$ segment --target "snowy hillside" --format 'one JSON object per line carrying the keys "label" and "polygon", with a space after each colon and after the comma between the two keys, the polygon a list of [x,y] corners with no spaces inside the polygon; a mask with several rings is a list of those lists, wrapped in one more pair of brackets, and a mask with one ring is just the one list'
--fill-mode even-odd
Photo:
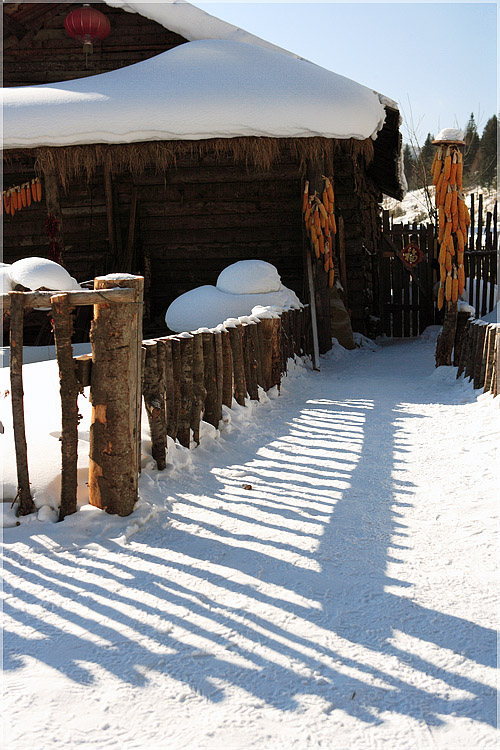
{"label": "snowy hillside", "polygon": [[[408,192],[402,202],[386,196],[383,202],[383,206],[384,210],[389,210],[390,217],[394,222],[403,224],[416,222],[419,223],[428,223],[429,219],[429,207],[424,188]],[[485,211],[493,211],[494,204],[497,199],[497,191],[485,188],[475,187],[465,192],[467,205],[470,206],[470,194],[476,195],[476,202],[479,194],[483,194],[483,203]],[[434,206],[434,187],[431,185],[432,209]]]}

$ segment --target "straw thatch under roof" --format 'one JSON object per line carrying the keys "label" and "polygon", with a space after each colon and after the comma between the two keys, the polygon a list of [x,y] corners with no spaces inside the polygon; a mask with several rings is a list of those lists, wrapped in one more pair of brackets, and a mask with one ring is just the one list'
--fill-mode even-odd
{"label": "straw thatch under roof", "polygon": [[41,146],[30,149],[14,149],[3,152],[7,163],[20,157],[35,156],[34,169],[39,174],[54,172],[65,190],[71,180],[84,178],[89,181],[98,168],[105,166],[114,174],[125,173],[139,175],[152,169],[159,174],[175,167],[178,159],[185,158],[202,158],[209,154],[221,159],[232,158],[236,164],[267,172],[280,158],[283,153],[287,153],[298,163],[301,174],[305,175],[307,162],[320,162],[325,158],[340,153],[350,154],[366,168],[373,162],[374,145],[372,140],[341,139],[335,140],[322,137],[296,138],[279,138],[247,136],[235,138],[219,138],[190,141],[183,140],[169,141],[138,142],[129,144],[95,144],[58,147]]}

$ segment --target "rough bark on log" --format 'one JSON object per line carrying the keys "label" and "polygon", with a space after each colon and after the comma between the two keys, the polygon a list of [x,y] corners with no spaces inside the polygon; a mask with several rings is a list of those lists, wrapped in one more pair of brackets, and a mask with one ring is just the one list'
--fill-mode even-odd
{"label": "rough bark on log", "polygon": [[166,438],[166,418],[165,395],[162,379],[162,369],[159,361],[160,357],[158,353],[159,347],[158,343],[154,341],[147,341],[142,343],[145,350],[145,362],[142,386],[145,408],[149,424],[152,447],[152,456],[156,463],[158,470],[164,470],[166,466],[166,455],[167,451]]}
{"label": "rough bark on log", "polygon": [[68,515],[75,513],[77,509],[77,489],[78,485],[77,472],[78,425],[79,421],[78,408],[78,397],[82,390],[76,375],[76,364],[73,358],[72,340],[73,330],[72,309],[69,305],[67,295],[62,294],[51,297],[55,345],[59,372],[61,403],[62,428],[61,435],[61,455],[62,461],[60,499],[59,520],[61,521]]}
{"label": "rough bark on log", "polygon": [[463,334],[458,367],[456,375],[457,379],[465,372],[467,355],[468,349],[470,342],[470,336],[472,335],[471,328],[472,322],[471,318],[468,318],[465,329]]}
{"label": "rough bark on log", "polygon": [[457,316],[457,321],[455,337],[453,360],[453,365],[457,367],[459,366],[460,358],[462,347],[462,343],[470,313],[463,311],[458,311]]}
{"label": "rough bark on log", "polygon": [[256,324],[252,323],[244,323],[242,326],[242,337],[245,366],[245,376],[249,398],[253,400],[258,400],[258,387],[256,370],[257,366],[253,342],[250,333],[250,329],[255,327]]}
{"label": "rough bark on log", "polygon": [[177,432],[177,420],[175,414],[177,407],[175,401],[175,392],[173,371],[172,348],[172,339],[168,337],[158,340],[159,350],[159,356],[162,361],[163,371],[165,379],[166,418],[167,430],[167,435],[175,440]]}
{"label": "rough bark on log", "polygon": [[260,341],[260,332],[261,326],[260,322],[254,322],[248,326],[247,333],[250,339],[250,346],[255,366],[255,376],[257,388],[257,401],[258,399],[258,386],[264,387],[263,381],[264,381],[261,358],[260,354],[261,350]]}
{"label": "rough bark on log", "polygon": [[228,328],[232,353],[235,394],[235,398],[238,404],[244,406],[247,393],[247,389],[245,372],[244,356],[242,338],[242,326],[238,325],[233,327]]}
{"label": "rough bark on log", "polygon": [[218,407],[217,400],[218,396],[217,387],[217,380],[215,356],[215,349],[214,334],[210,332],[202,332],[203,347],[204,367],[204,385],[207,393],[205,403],[204,420],[218,429],[220,418],[218,412]]}
{"label": "rough bark on log", "polygon": [[221,332],[221,336],[223,360],[223,388],[222,403],[229,408],[232,408],[232,403],[234,391],[233,368],[233,362],[229,332],[225,330]]}
{"label": "rough bark on log", "polygon": [[180,443],[185,447],[190,447],[191,432],[191,420],[193,404],[193,338],[190,334],[179,336],[180,350],[180,362],[181,366],[180,381],[180,398],[179,423],[177,436]]}
{"label": "rough bark on log", "polygon": [[479,327],[476,347],[473,368],[473,373],[474,389],[481,387],[480,378],[483,357],[484,347],[484,343],[487,326],[480,324]]}
{"label": "rough bark on log", "polygon": [[181,377],[180,340],[173,336],[171,340],[172,366],[173,386],[173,403],[172,426],[172,432],[175,433],[175,439],[178,439],[178,435],[180,415],[180,406],[181,392],[180,383]]}
{"label": "rough bark on log", "polygon": [[263,381],[262,386],[267,392],[272,386],[272,349],[273,327],[273,320],[265,318],[259,322],[260,332],[259,340],[260,350],[260,357]]}
{"label": "rough bark on log", "polygon": [[12,292],[9,294],[11,302],[10,337],[10,374],[11,394],[14,440],[15,445],[18,489],[18,515],[26,515],[34,511],[34,504],[31,495],[29,477],[26,435],[25,431],[23,377],[22,373],[23,361],[23,335],[24,313],[24,297],[22,292]]}
{"label": "rough bark on log", "polygon": [[203,338],[202,340],[202,334],[198,333],[193,335],[193,399],[191,417],[191,427],[193,434],[193,439],[199,446],[200,440],[200,423],[206,397],[206,390],[204,384]]}
{"label": "rough bark on log", "polygon": [[480,367],[479,374],[478,387],[485,389],[484,388],[486,370],[487,358],[489,346],[490,326],[486,324],[485,331],[483,341],[483,349]]}
{"label": "rough bark on log", "polygon": [[494,366],[495,340],[497,333],[497,329],[493,327],[489,327],[488,342],[488,347],[486,357],[485,379],[484,386],[484,392],[491,391],[493,367]]}
{"label": "rough bark on log", "polygon": [[94,288],[98,289],[119,286],[136,288],[138,303],[118,305],[102,304],[95,305],[90,334],[93,356],[91,392],[92,412],[90,433],[89,484],[89,498],[90,504],[122,516],[129,515],[133,510],[137,497],[137,489],[140,458],[138,449],[140,436],[142,311],[143,277],[113,275],[112,277],[99,277],[94,280]]}
{"label": "rough bark on log", "polygon": [[272,332],[271,347],[272,351],[271,374],[271,380],[272,386],[277,386],[279,391],[281,384],[281,363],[280,359],[281,353],[281,349],[280,345],[281,339],[281,320],[277,318],[272,320]]}
{"label": "rough bark on log", "polygon": [[222,335],[221,331],[215,331],[214,336],[215,364],[216,370],[216,391],[217,395],[216,408],[216,413],[220,423],[222,417],[223,391],[224,384],[223,382],[224,374]]}
{"label": "rough bark on log", "polygon": [[479,328],[476,322],[474,322],[471,327],[471,334],[468,347],[466,359],[465,373],[465,377],[468,377],[470,380],[473,376],[474,368],[475,354],[477,342],[478,332]]}
{"label": "rough bark on log", "polygon": [[455,341],[455,335],[457,323],[457,316],[458,312],[457,303],[452,303],[447,306],[442,329],[438,336],[437,340],[435,356],[436,367],[452,365],[452,354]]}

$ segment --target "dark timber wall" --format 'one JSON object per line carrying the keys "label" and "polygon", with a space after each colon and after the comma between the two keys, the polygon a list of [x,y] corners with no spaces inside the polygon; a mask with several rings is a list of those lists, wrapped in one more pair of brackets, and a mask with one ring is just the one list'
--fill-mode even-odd
{"label": "dark timber wall", "polygon": [[80,6],[69,3],[29,3],[18,5],[9,2],[4,8],[4,35],[3,68],[4,87],[40,84],[74,79],[98,74],[126,66],[154,56],[188,41],[183,37],[136,13],[131,13],[100,3],[90,3],[91,6],[105,13],[111,23],[111,32],[107,39],[94,44],[94,53],[85,58],[81,43],[69,37],[64,28],[64,17]]}

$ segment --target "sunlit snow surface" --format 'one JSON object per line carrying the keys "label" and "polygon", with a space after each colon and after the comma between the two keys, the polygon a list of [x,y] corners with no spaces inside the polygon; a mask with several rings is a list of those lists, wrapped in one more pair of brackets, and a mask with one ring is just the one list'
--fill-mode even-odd
{"label": "sunlit snow surface", "polygon": [[3,148],[100,143],[127,143],[140,141],[244,136],[353,138],[360,139],[375,137],[385,121],[385,109],[377,93],[351,80],[306,61],[255,45],[225,40],[201,40],[180,45],[156,56],[127,67],[82,79],[39,86],[12,87],[3,90]]}
{"label": "sunlit snow surface", "polygon": [[[42,511],[4,530],[4,695],[5,746],[12,750],[36,747],[170,750],[218,748],[271,750],[465,748],[495,748],[497,740],[495,694],[499,401],[477,391],[452,368],[434,368],[436,328],[414,341],[386,341],[347,352],[336,344],[316,373],[301,363],[293,364],[280,392],[225,412],[219,431],[204,424],[201,446],[191,451],[169,442],[168,469],[157,473],[151,458],[147,426],[143,426],[143,465],[138,506],[132,515],[121,520],[83,504],[79,512],[57,525],[47,504],[58,493],[42,494],[41,485],[59,476],[58,373],[50,362],[25,367],[31,482]],[[2,371],[2,445],[11,441],[8,371]],[[80,445],[84,470],[89,420],[89,402],[81,397]],[[6,476],[13,477],[12,454],[6,449]],[[4,504],[6,521],[16,522],[8,504]],[[85,476],[82,470],[81,503],[85,502]]]}

